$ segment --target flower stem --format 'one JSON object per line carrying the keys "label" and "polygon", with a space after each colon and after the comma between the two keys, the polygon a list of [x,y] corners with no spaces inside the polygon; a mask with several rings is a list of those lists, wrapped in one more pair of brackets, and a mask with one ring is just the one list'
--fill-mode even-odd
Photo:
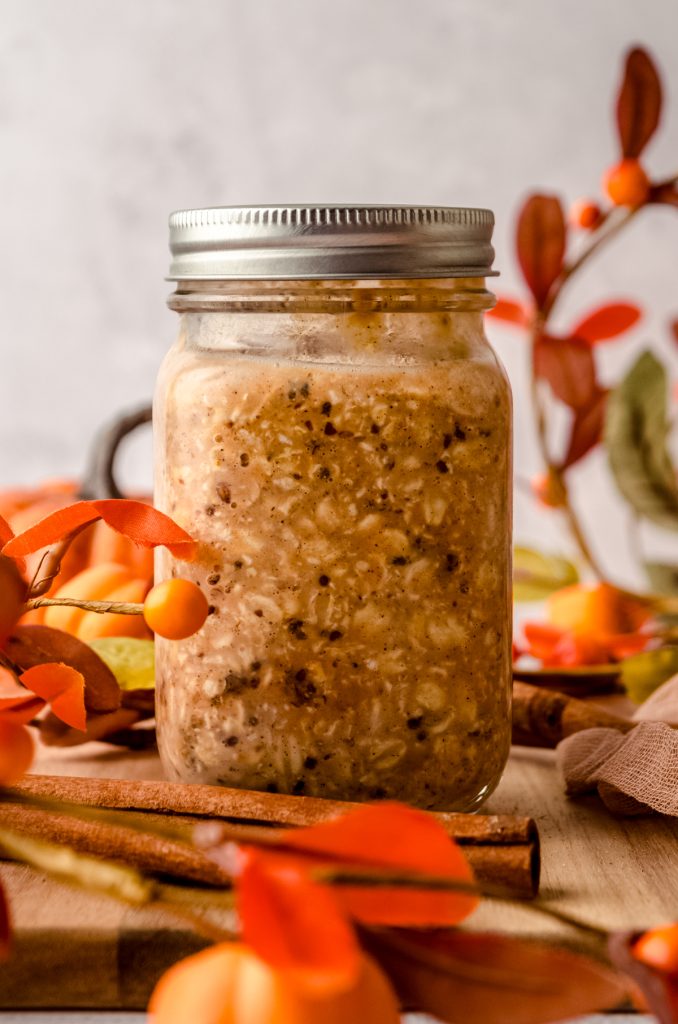
{"label": "flower stem", "polygon": [[596,230],[594,240],[570,263],[565,265],[555,282],[541,310],[536,312],[532,329],[532,367],[531,390],[536,422],[537,438],[542,457],[549,472],[559,474],[563,485],[564,500],[562,508],[569,531],[585,563],[597,578],[603,580],[606,575],[589,544],[575,508],[570,497],[568,488],[562,474],[562,469],[551,457],[548,444],[548,421],[545,405],[540,394],[534,359],[535,348],[547,325],[555,307],[567,284],[577,272],[581,270],[601,247],[620,232],[638,212],[640,208],[623,211],[620,216],[608,215]]}

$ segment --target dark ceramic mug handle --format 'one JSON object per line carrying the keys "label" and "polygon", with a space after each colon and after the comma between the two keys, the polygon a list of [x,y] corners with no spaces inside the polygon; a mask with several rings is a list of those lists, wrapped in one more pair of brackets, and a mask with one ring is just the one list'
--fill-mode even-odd
{"label": "dark ceramic mug handle", "polygon": [[120,498],[124,496],[117,484],[115,476],[115,462],[119,446],[127,435],[141,426],[150,422],[152,417],[152,408],[150,404],[146,404],[136,409],[119,415],[99,429],[91,446],[80,490],[80,498],[85,499]]}

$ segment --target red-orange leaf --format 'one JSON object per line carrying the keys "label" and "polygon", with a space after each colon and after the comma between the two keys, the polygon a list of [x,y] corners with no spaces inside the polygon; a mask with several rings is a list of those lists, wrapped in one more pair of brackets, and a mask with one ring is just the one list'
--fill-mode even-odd
{"label": "red-orange leaf", "polygon": [[[395,872],[419,872],[473,884],[473,874],[461,850],[431,815],[404,805],[386,802],[363,807],[332,820],[309,827],[286,832],[282,840],[285,847],[321,859],[326,864],[371,868],[385,868]],[[479,899],[473,894],[391,887],[342,886],[337,894],[352,917],[370,923],[430,926],[456,924],[474,911]]]}
{"label": "red-orange leaf", "polygon": [[612,303],[600,307],[581,320],[572,330],[572,335],[591,344],[614,338],[631,328],[641,318],[641,310],[635,305],[628,303]]}
{"label": "red-orange leaf", "polygon": [[591,346],[578,338],[557,338],[543,335],[536,344],[534,350],[535,370],[538,376],[548,381],[554,394],[564,403],[574,410],[585,408],[590,405],[599,389],[596,380],[595,365]]}
{"label": "red-orange leaf", "polygon": [[517,301],[499,297],[493,309],[489,310],[487,314],[488,316],[520,326],[526,326],[528,322],[529,318],[528,312],[522,304]]}
{"label": "red-orange leaf", "polygon": [[597,389],[591,402],[586,406],[576,411],[571,425],[569,442],[563,465],[564,470],[569,468],[581,459],[600,442],[604,428],[606,404],[609,392],[605,389]]}
{"label": "red-orange leaf", "polygon": [[0,550],[10,540],[11,540],[14,535],[13,531],[8,522],[0,514]]}
{"label": "red-orange leaf", "polygon": [[3,553],[15,557],[30,554],[56,542],[80,527],[102,519],[112,528],[142,547],[166,546],[177,558],[189,560],[195,556],[196,544],[189,535],[170,518],[146,503],[125,499],[104,499],[106,500],[81,501],[52,513],[30,528],[12,539],[4,546]]}
{"label": "red-orange leaf", "polygon": [[5,960],[9,956],[11,941],[11,921],[9,907],[3,888],[0,885],[0,960]]}
{"label": "red-orange leaf", "polygon": [[0,786],[12,786],[16,784],[30,766],[34,753],[34,744],[29,730],[19,721],[7,714],[0,714]]}
{"label": "red-orange leaf", "polygon": [[425,1012],[442,1021],[459,1024],[542,1024],[616,1007],[626,995],[626,987],[616,974],[595,960],[566,950],[506,935],[457,931],[419,933],[411,931],[380,931],[362,930],[361,943],[387,973],[405,1008]]}
{"label": "red-orange leaf", "polygon": [[627,975],[640,989],[650,1011],[661,1024],[675,1024],[678,1019],[678,975],[662,971],[643,962],[634,955],[633,947],[640,937],[641,933],[619,932],[610,935],[608,942],[608,952],[612,963]]}
{"label": "red-orange leaf", "polygon": [[112,672],[91,647],[76,637],[63,631],[42,625],[16,626],[12,634],[5,643],[4,650],[13,662],[25,670],[41,664],[57,662],[69,665],[82,674],[85,680],[85,703],[88,711],[101,712],[115,711],[121,704],[121,690]]}
{"label": "red-orange leaf", "polygon": [[670,328],[674,341],[678,344],[678,319],[674,319],[670,324]]}
{"label": "red-orange leaf", "polygon": [[517,228],[517,255],[525,279],[534,297],[538,307],[542,307],[554,282],[562,270],[565,252],[566,238],[566,225],[561,203],[557,197],[535,194],[528,198],[520,213]]}
{"label": "red-orange leaf", "polygon": [[634,48],[627,55],[622,84],[618,95],[616,112],[618,130],[622,154],[626,158],[635,158],[639,157],[658,126],[662,105],[662,88],[658,72],[649,54],[643,48]]}
{"label": "red-orange leaf", "polygon": [[356,936],[329,888],[311,881],[306,871],[289,859],[277,859],[249,847],[242,850],[243,863],[237,886],[237,905],[244,940],[260,958],[277,970],[284,971],[300,989],[317,996],[333,994],[347,989],[356,981],[360,968],[360,955]]}
{"label": "red-orange leaf", "polygon": [[45,701],[37,695],[24,692],[13,697],[4,696],[0,698],[0,716],[16,724],[28,724],[45,706]]}
{"label": "red-orange leaf", "polygon": [[45,663],[29,669],[20,675],[21,681],[27,688],[50,704],[54,714],[71,727],[84,731],[86,727],[86,717],[84,697],[84,679],[81,673],[68,665],[57,663]]}
{"label": "red-orange leaf", "polygon": [[440,874],[457,869],[460,878],[471,880],[470,868],[458,847],[432,815],[403,804],[392,802],[381,802],[363,806],[324,822],[285,833],[283,841],[286,848],[320,855],[355,865],[370,865]]}

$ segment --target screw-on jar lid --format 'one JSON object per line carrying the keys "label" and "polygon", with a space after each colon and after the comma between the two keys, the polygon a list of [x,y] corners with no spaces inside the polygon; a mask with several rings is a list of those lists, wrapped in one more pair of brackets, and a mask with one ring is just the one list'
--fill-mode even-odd
{"label": "screw-on jar lid", "polygon": [[290,205],[276,206],[226,207],[177,211],[170,216],[171,280],[248,279],[324,279],[481,277],[495,274],[491,267],[494,255],[491,240],[494,218],[491,210],[455,207],[401,206]]}

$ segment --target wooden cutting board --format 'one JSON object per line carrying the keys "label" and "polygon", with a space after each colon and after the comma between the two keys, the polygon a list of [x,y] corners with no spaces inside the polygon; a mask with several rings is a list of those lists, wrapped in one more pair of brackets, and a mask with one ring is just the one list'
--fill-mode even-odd
{"label": "wooden cutting board", "polygon": [[[0,876],[9,896],[14,924],[14,955],[0,970],[0,1008],[144,1008],[156,979],[169,964],[203,946],[205,942],[159,910],[133,910],[114,901],[54,882],[18,864],[1,864]],[[488,812],[529,815],[537,819],[542,841],[542,895],[569,912],[607,927],[649,926],[678,916],[678,820],[654,817],[620,820],[611,818],[594,797],[572,801],[564,797],[551,752],[514,748],[503,782],[483,810]],[[65,751],[43,750],[34,769],[39,772],[144,779],[163,778],[157,755],[115,752],[98,743]],[[579,941],[566,928],[523,908],[489,903],[474,915],[473,926],[573,942]]]}

